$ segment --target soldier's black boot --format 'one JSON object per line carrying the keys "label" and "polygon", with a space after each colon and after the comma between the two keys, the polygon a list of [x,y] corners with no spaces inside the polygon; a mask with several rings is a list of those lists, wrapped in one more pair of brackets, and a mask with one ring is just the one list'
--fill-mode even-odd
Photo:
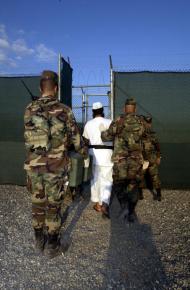
{"label": "soldier's black boot", "polygon": [[47,244],[46,242],[44,249],[44,254],[50,258],[54,258],[55,257],[61,253],[61,247],[59,234],[48,234]]}
{"label": "soldier's black boot", "polygon": [[135,210],[136,202],[129,202],[128,207],[128,221],[130,222],[134,222],[135,220]]}
{"label": "soldier's black boot", "polygon": [[151,190],[153,196],[153,200],[156,201],[157,199],[157,191],[154,189]]}
{"label": "soldier's black boot", "polygon": [[161,197],[162,199],[161,194],[161,188],[157,188],[156,190],[157,194],[157,200],[160,201],[161,201]]}
{"label": "soldier's black boot", "polygon": [[139,200],[143,200],[144,198],[143,192],[142,188],[139,188]]}
{"label": "soldier's black boot", "polygon": [[108,204],[107,204],[103,202],[101,209],[102,211],[102,217],[104,218],[108,218],[109,220],[110,217],[109,208]]}
{"label": "soldier's black boot", "polygon": [[43,251],[46,240],[45,236],[43,232],[43,229],[34,229],[35,235],[35,246],[37,250],[41,252]]}
{"label": "soldier's black boot", "polygon": [[132,223],[135,221],[135,217],[134,213],[128,213],[128,220],[131,224]]}

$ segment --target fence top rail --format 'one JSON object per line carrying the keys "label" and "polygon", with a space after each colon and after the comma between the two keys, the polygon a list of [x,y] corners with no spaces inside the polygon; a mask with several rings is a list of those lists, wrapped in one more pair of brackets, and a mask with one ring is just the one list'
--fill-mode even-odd
{"label": "fence top rail", "polygon": [[[105,108],[109,108],[111,106],[105,105],[102,106]],[[92,105],[88,105],[87,108],[92,108],[93,106]]]}
{"label": "fence top rail", "polygon": [[104,87],[110,87],[110,84],[99,84],[95,85],[82,85],[72,86],[73,89],[88,88]]}
{"label": "fence top rail", "polygon": [[28,77],[26,78],[40,77],[40,74],[12,74],[8,75],[4,74],[0,74],[0,78],[24,78]]}
{"label": "fence top rail", "polygon": [[104,97],[107,96],[108,97],[110,95],[106,94],[87,94],[85,95],[89,97],[90,96],[95,96],[99,97],[100,96]]}
{"label": "fence top rail", "polygon": [[153,74],[157,73],[157,74],[161,73],[165,74],[170,73],[176,74],[181,73],[181,74],[185,73],[183,74],[188,74],[190,73],[190,69],[184,70],[179,70],[181,69],[177,70],[144,70],[128,69],[128,70],[116,68],[113,71],[113,73],[128,73],[126,74],[133,73],[131,74],[140,73],[148,73]]}

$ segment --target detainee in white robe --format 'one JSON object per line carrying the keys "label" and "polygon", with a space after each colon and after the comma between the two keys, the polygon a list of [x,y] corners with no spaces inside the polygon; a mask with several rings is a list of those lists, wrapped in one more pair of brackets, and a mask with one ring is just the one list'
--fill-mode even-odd
{"label": "detainee in white robe", "polygon": [[[93,156],[93,176],[91,180],[91,201],[100,205],[104,204],[109,205],[112,187],[112,170],[113,164],[111,161],[113,150],[111,149],[99,149],[89,148],[89,154]],[[89,145],[105,145],[112,146],[112,142],[102,142],[101,137],[101,131],[104,131],[108,129],[112,121],[103,117],[98,116],[93,119],[87,122],[84,128],[83,136],[89,140]],[[100,102],[93,104],[93,108],[100,107],[102,106]]]}

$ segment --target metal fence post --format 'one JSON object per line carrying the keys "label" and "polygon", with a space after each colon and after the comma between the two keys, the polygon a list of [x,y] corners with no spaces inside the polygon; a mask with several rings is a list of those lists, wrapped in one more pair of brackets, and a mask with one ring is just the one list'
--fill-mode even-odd
{"label": "metal fence post", "polygon": [[83,89],[84,88],[81,88],[82,92],[82,123],[85,124],[85,118],[86,120],[85,116],[86,118],[85,114],[85,110],[86,104],[85,100],[86,96],[85,98],[85,93]]}
{"label": "metal fence post", "polygon": [[58,63],[58,99],[60,102],[61,98],[61,55],[59,52]]}
{"label": "metal fence post", "polygon": [[113,69],[111,69],[110,73],[111,81],[110,79],[111,83],[111,87],[110,102],[111,118],[113,121],[114,117],[114,74]]}
{"label": "metal fence post", "polygon": [[[98,97],[96,98],[103,97],[107,97],[108,99],[107,104],[108,105],[104,104],[104,108],[108,109],[108,118],[111,118],[111,102],[110,91],[111,89],[110,84],[102,84],[100,85],[88,85],[72,86],[73,89],[80,89],[81,91],[81,92],[80,96],[82,97],[81,102],[81,106],[74,106],[73,107],[74,103],[72,103],[72,107],[73,111],[75,108],[76,110],[81,109],[80,121],[78,122],[85,124],[88,120],[91,115],[91,113],[88,109],[92,108],[91,102],[90,97]],[[101,93],[88,93],[90,89],[94,89],[95,88],[109,88],[107,92]]]}
{"label": "metal fence post", "polygon": [[110,98],[111,98],[110,102],[111,116],[112,121],[114,118],[114,77],[113,66],[112,59],[111,55],[109,55],[110,69],[110,77],[111,89],[111,93]]}
{"label": "metal fence post", "polygon": [[86,111],[85,120],[85,124],[88,120],[88,105],[89,107],[88,100],[88,94],[86,94],[86,107],[85,105]]}

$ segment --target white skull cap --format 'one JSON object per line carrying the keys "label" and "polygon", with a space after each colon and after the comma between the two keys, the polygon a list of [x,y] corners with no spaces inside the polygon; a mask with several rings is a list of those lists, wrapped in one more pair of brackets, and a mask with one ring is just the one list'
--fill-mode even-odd
{"label": "white skull cap", "polygon": [[93,110],[97,110],[98,109],[103,108],[103,106],[101,102],[95,102],[94,104],[93,102],[92,108]]}

